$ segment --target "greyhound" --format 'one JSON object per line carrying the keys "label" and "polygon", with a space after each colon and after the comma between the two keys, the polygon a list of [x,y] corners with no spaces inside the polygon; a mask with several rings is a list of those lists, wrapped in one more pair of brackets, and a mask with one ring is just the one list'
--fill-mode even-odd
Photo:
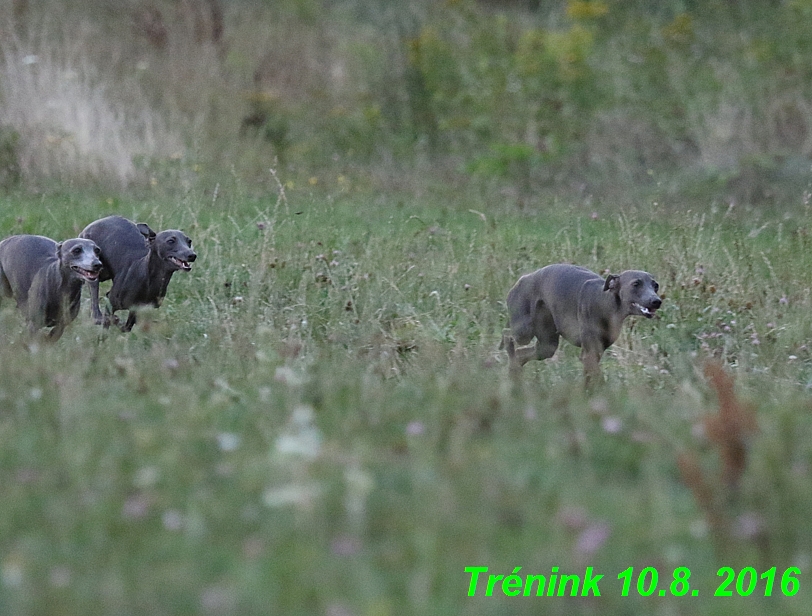
{"label": "greyhound", "polygon": [[[119,216],[108,216],[90,224],[80,233],[80,237],[95,241],[101,249],[102,270],[97,280],[88,282],[91,293],[91,312],[95,322],[107,327],[112,320],[119,323],[114,314],[117,310],[129,309],[127,321],[121,329],[126,332],[131,331],[137,320],[135,306],[148,305],[158,308],[166,294],[168,285],[174,271],[190,271],[197,256],[191,247],[192,241],[183,232],[176,230],[167,230],[156,234],[146,223],[136,223]],[[110,302],[112,314],[107,317],[103,316],[99,307],[99,282],[113,279],[112,287],[107,296]]]}
{"label": "greyhound", "polygon": [[[580,357],[583,364],[586,383],[589,387],[600,374],[599,362],[605,350],[617,340],[626,316],[642,316],[651,319],[663,302],[657,294],[659,285],[648,272],[634,270],[625,271],[618,275],[608,275],[605,280],[595,273],[583,267],[566,264],[553,264],[521,277],[508,294],[509,328],[503,330],[501,348],[507,349],[511,370],[515,375],[525,363],[533,359],[543,360],[552,357],[558,347],[560,335],[582,350]],[[528,345],[535,336],[535,347],[516,348],[516,344]]]}
{"label": "greyhound", "polygon": [[77,317],[79,309],[83,281],[97,281],[102,267],[99,248],[93,241],[86,239],[71,239],[58,243],[49,238],[35,235],[14,235],[0,242],[0,297],[15,298],[19,309],[25,314],[32,334],[45,327],[53,327],[47,336],[54,341],[60,338],[66,326]]}

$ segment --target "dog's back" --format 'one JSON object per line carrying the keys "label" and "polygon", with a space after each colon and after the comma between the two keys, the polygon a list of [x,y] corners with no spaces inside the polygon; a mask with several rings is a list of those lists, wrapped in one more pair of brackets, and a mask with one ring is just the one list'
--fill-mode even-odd
{"label": "dog's back", "polygon": [[589,281],[598,281],[602,285],[603,281],[598,275],[586,268],[579,266],[567,264],[552,264],[521,277],[509,292],[507,300],[509,311],[509,322],[514,323],[535,311],[536,307],[535,302],[541,300],[554,315],[562,313],[569,307],[577,306],[579,294],[584,284]]}
{"label": "dog's back", "polygon": [[[114,279],[120,274],[130,268],[134,262],[147,256],[149,249],[146,232],[139,229],[138,225],[127,219],[120,216],[109,216],[89,224],[81,233],[79,237],[93,240],[101,250],[101,259],[104,267],[100,277],[100,281]],[[145,229],[151,232],[147,226],[143,225]]]}
{"label": "dog's back", "polygon": [[58,262],[57,247],[57,242],[47,237],[34,235],[16,235],[5,239],[0,244],[0,291],[7,297],[15,297],[18,307],[25,310],[28,300],[28,295],[35,278],[43,269],[52,264]]}

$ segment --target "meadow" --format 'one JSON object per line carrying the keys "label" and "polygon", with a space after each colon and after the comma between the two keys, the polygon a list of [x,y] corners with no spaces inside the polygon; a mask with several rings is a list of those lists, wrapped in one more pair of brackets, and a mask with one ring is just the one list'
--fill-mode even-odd
{"label": "meadow", "polygon": [[[188,233],[200,257],[189,274],[175,274],[162,307],[144,312],[129,335],[92,324],[88,304],[56,345],[33,341],[10,301],[0,309],[0,615],[481,616],[512,614],[805,615],[812,599],[812,357],[811,96],[810,1],[446,0],[127,0],[14,0],[0,6],[0,237],[24,232],[70,239],[96,218],[112,214]],[[520,275],[552,262],[574,262],[602,273],[644,268],[658,279],[665,302],[654,320],[630,319],[602,362],[605,383],[586,393],[577,349],[565,343],[550,361],[530,363],[512,380],[500,343],[507,292]]]}
{"label": "meadow", "polygon": [[[810,596],[812,418],[809,389],[812,382],[809,211],[802,202],[780,214],[719,204],[698,212],[652,203],[620,212],[588,203],[539,202],[530,210],[490,206],[474,194],[384,195],[353,187],[351,177],[298,185],[269,177],[266,194],[258,196],[237,179],[186,194],[169,206],[160,192],[143,191],[127,198],[88,192],[7,195],[0,218],[1,235],[30,232],[70,238],[96,217],[115,212],[162,228],[181,227],[192,237],[200,258],[189,275],[176,274],[162,308],[147,312],[130,335],[93,326],[87,305],[57,345],[32,344],[20,316],[8,305],[0,313],[0,476],[4,494],[0,515],[0,611],[4,614],[266,614],[306,615],[493,614],[805,614]],[[519,275],[556,260],[575,262],[599,271],[643,267],[657,275],[666,299],[656,320],[631,319],[603,362],[605,385],[593,394],[584,393],[577,349],[563,343],[554,361],[532,362],[514,382],[497,347],[505,318],[504,295]],[[601,573],[600,597],[505,596],[499,583],[487,598],[484,581],[470,598],[468,567],[487,567],[489,575],[572,573]],[[763,576],[749,595],[749,571],[730,597],[714,597],[724,567],[776,573],[770,598]],[[653,596],[641,597],[635,576],[627,597],[617,576],[629,567],[660,572]],[[679,566],[690,569],[690,592],[672,584]],[[799,568],[798,587],[779,583],[790,566]]]}

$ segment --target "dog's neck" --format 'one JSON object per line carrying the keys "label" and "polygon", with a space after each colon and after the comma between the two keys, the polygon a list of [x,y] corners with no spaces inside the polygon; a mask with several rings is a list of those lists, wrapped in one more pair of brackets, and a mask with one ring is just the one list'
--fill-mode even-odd
{"label": "dog's neck", "polygon": [[147,257],[147,279],[150,290],[155,290],[156,297],[164,297],[169,283],[175,270],[168,268],[166,261],[160,257],[157,250],[150,249]]}

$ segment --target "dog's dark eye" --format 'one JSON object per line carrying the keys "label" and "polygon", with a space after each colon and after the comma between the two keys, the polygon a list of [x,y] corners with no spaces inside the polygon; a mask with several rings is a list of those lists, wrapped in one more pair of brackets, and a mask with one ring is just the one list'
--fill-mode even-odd
{"label": "dog's dark eye", "polygon": [[191,239],[187,238],[186,239],[187,243],[190,248],[192,247],[192,243]]}
{"label": "dog's dark eye", "polygon": [[71,250],[72,254],[77,255],[81,254],[82,250],[83,249],[79,246],[76,246]]}
{"label": "dog's dark eye", "polygon": [[636,288],[641,286],[641,282],[639,279],[634,281],[633,286]]}
{"label": "dog's dark eye", "polygon": [[174,237],[170,237],[167,241],[168,244],[174,244],[176,241]]}
{"label": "dog's dark eye", "polygon": [[659,289],[659,287],[658,283],[654,282],[653,285],[654,290],[656,293]]}

